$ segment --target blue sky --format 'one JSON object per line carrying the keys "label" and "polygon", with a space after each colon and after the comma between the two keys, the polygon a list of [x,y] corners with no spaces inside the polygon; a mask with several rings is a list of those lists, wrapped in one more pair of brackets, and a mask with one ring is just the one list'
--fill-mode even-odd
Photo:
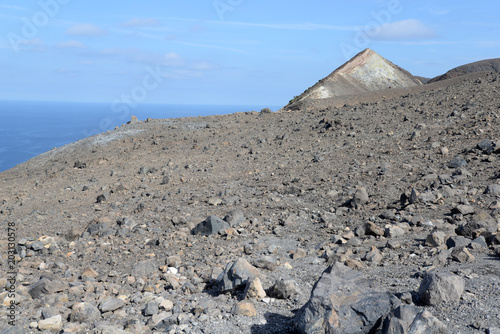
{"label": "blue sky", "polygon": [[368,47],[415,75],[434,77],[456,66],[477,60],[500,57],[500,1],[360,0],[345,1],[323,0],[310,1],[286,0],[210,0],[178,1],[156,0],[139,1],[25,0],[0,0],[0,100],[40,100],[120,103],[235,104],[285,105],[293,96],[299,94],[363,49]]}

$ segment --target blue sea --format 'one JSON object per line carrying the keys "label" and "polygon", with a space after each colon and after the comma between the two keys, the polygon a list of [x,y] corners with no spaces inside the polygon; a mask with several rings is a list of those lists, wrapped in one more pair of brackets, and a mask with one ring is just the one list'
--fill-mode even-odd
{"label": "blue sea", "polygon": [[42,153],[89,136],[108,131],[129,121],[134,114],[140,121],[149,118],[159,119],[215,115],[220,115],[252,110],[259,111],[263,108],[268,107],[275,112],[282,106],[252,105],[178,105],[140,104],[136,106],[114,106],[107,103],[36,102],[16,101],[0,101],[0,172],[9,169]]}

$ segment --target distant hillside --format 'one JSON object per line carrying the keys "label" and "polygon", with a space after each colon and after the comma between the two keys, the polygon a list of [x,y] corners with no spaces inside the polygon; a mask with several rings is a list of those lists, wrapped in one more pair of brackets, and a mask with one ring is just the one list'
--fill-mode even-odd
{"label": "distant hillside", "polygon": [[430,78],[419,76],[415,76],[415,78],[416,78],[423,84],[425,84],[429,82],[432,78]]}
{"label": "distant hillside", "polygon": [[429,83],[448,79],[460,76],[471,73],[478,72],[500,72],[500,58],[496,58],[494,59],[489,59],[475,62],[463,65],[452,69],[444,74],[434,78],[429,81]]}
{"label": "distant hillside", "polygon": [[370,49],[365,49],[333,72],[300,95],[292,100],[284,109],[291,109],[293,104],[307,100],[324,99],[328,98],[352,95],[368,92],[391,88],[402,87],[409,87],[421,85],[422,83],[410,73],[377,54],[377,53]]}

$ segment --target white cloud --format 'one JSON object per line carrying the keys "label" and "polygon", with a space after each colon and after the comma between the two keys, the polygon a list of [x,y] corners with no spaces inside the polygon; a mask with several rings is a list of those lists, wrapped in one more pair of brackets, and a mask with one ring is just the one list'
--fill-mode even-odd
{"label": "white cloud", "polygon": [[196,71],[184,69],[176,69],[165,74],[165,77],[172,79],[186,79],[201,78],[204,74],[200,71]]}
{"label": "white cloud", "polygon": [[66,33],[69,35],[92,36],[95,36],[102,35],[106,33],[106,31],[95,25],[91,24],[76,24],[78,25],[74,25],[68,29]]}
{"label": "white cloud", "polygon": [[352,31],[359,27],[354,26],[334,25],[324,24],[308,23],[310,22],[302,23],[263,23],[241,22],[231,21],[209,20],[188,19],[182,18],[169,17],[168,20],[184,21],[211,24],[225,25],[240,26],[255,27],[264,28],[286,30],[302,30],[306,31],[315,30],[323,30],[346,31]]}
{"label": "white cloud", "polygon": [[17,10],[25,11],[29,10],[27,8],[13,5],[2,4],[1,6],[0,4],[0,8],[10,9]]}
{"label": "white cloud", "polygon": [[436,38],[437,34],[434,30],[428,27],[422,22],[416,19],[406,19],[408,20],[399,21],[385,24],[381,25],[373,35],[372,38],[378,40],[419,40]]}
{"label": "white cloud", "polygon": [[70,41],[61,42],[57,44],[56,45],[57,48],[69,49],[74,48],[85,48],[85,45],[82,43],[78,41],[72,40],[68,40]]}
{"label": "white cloud", "polygon": [[207,61],[197,61],[192,64],[191,67],[193,70],[202,71],[207,71],[212,70],[218,68],[218,65],[215,64]]}
{"label": "white cloud", "polygon": [[174,52],[164,53],[166,54],[151,52],[146,52],[142,50],[134,48],[122,49],[124,48],[114,48],[112,49],[106,49],[100,52],[99,56],[110,57],[118,57],[126,61],[156,66],[161,66],[176,67],[185,66],[186,60],[178,54]]}
{"label": "white cloud", "polygon": [[24,40],[19,42],[19,49],[25,50],[38,51],[36,52],[45,51],[46,47],[46,46],[43,40],[39,38],[34,38],[32,39]]}
{"label": "white cloud", "polygon": [[122,26],[127,27],[151,27],[158,26],[159,22],[155,19],[145,19],[137,18],[133,18],[128,21],[123,23]]}

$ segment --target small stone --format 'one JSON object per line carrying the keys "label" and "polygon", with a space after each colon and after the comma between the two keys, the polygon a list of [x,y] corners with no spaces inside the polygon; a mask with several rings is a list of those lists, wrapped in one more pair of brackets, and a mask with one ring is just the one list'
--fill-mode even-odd
{"label": "small stone", "polygon": [[270,289],[270,295],[276,298],[281,299],[290,299],[296,296],[300,293],[298,286],[294,280],[288,280],[280,279],[275,282],[275,283]]}
{"label": "small stone", "polygon": [[418,199],[418,195],[415,189],[413,188],[412,187],[410,195],[408,199],[409,204],[413,204],[417,203]]}
{"label": "small stone", "polygon": [[132,268],[132,275],[136,277],[147,277],[158,270],[158,263],[154,260],[144,260],[136,263]]}
{"label": "small stone", "polygon": [[221,292],[225,292],[234,290],[241,287],[245,287],[250,278],[257,277],[261,276],[259,271],[249,263],[246,259],[240,258],[236,262],[227,264],[225,269],[223,273],[217,278],[216,285]]}
{"label": "small stone", "polygon": [[74,305],[72,309],[72,313],[70,315],[70,322],[89,323],[96,322],[101,319],[100,313],[96,306],[89,303],[79,303]]}
{"label": "small stone", "polygon": [[125,305],[125,301],[121,299],[117,298],[111,298],[113,299],[108,299],[102,302],[101,301],[100,308],[101,312],[104,313],[108,312],[112,312],[123,307]]}
{"label": "small stone", "polygon": [[292,258],[293,260],[297,260],[303,258],[305,258],[307,256],[307,252],[306,250],[301,248],[297,248],[297,250],[293,253]]}
{"label": "small stone", "polygon": [[162,185],[166,185],[170,183],[170,180],[169,176],[164,176],[161,183],[159,184]]}
{"label": "small stone", "polygon": [[96,200],[96,203],[100,204],[101,203],[105,203],[107,201],[107,197],[103,194],[102,194],[98,196]]}
{"label": "small stone", "polygon": [[92,278],[96,278],[98,275],[98,273],[94,270],[92,268],[88,267],[83,272],[81,276],[82,276],[82,278],[88,277]]}
{"label": "small stone", "polygon": [[259,278],[258,277],[254,277],[249,280],[244,293],[245,298],[257,298],[261,299],[266,297],[266,293]]}
{"label": "small stone", "polygon": [[181,258],[178,256],[169,256],[165,262],[165,264],[169,267],[179,268],[181,266],[182,262]]}
{"label": "small stone", "polygon": [[483,140],[477,144],[477,148],[484,152],[482,153],[488,154],[492,153],[495,148],[495,143],[490,140]]}
{"label": "small stone", "polygon": [[203,235],[207,236],[211,235],[215,235],[222,231],[224,231],[230,228],[230,225],[225,221],[217,217],[212,215],[212,216],[207,217],[207,219],[197,225],[192,231],[192,235]]}
{"label": "small stone", "polygon": [[245,300],[236,304],[233,309],[232,312],[234,315],[238,315],[250,317],[253,317],[257,316],[257,312],[253,303],[249,301]]}
{"label": "small stone", "polygon": [[484,236],[479,236],[473,240],[469,246],[474,250],[482,250],[487,248],[488,246],[488,245]]}
{"label": "small stone", "polygon": [[69,288],[67,285],[61,282],[47,278],[48,277],[44,277],[32,285],[28,292],[34,300],[50,294],[63,291]]}
{"label": "small stone", "polygon": [[385,228],[385,236],[388,237],[394,238],[403,236],[405,234],[405,230],[398,226],[388,225]]}
{"label": "small stone", "polygon": [[230,213],[225,216],[223,220],[227,222],[231,227],[234,227],[245,222],[246,220],[242,211],[237,209],[230,212]]}
{"label": "small stone", "polygon": [[38,328],[41,330],[46,330],[54,332],[58,332],[62,329],[63,325],[62,321],[62,317],[61,315],[57,315],[47,319],[41,320],[38,323]]}
{"label": "small stone", "polygon": [[376,225],[372,222],[368,222],[365,226],[365,233],[366,235],[379,236],[384,236],[385,232],[383,229]]}
{"label": "small stone", "polygon": [[373,245],[371,251],[367,253],[364,257],[364,260],[373,264],[378,264],[382,261],[383,257],[383,256],[378,249],[374,246]]}
{"label": "small stone", "polygon": [[364,268],[363,263],[359,261],[354,259],[348,259],[345,261],[345,265],[352,269],[358,270]]}
{"label": "small stone", "polygon": [[459,155],[452,159],[448,165],[448,167],[453,168],[460,168],[466,166],[467,164],[466,160],[461,156]]}
{"label": "small stone", "polygon": [[500,196],[500,184],[490,184],[492,185],[488,185],[485,191],[485,194],[495,195],[496,196]]}
{"label": "small stone", "polygon": [[351,200],[351,204],[354,208],[359,209],[369,201],[369,197],[366,188],[362,187],[358,188],[354,195],[353,199]]}
{"label": "small stone", "polygon": [[446,233],[442,231],[436,230],[435,230],[428,235],[426,239],[425,244],[430,247],[438,247],[444,244],[446,239]]}
{"label": "small stone", "polygon": [[470,245],[471,241],[471,240],[462,236],[453,236],[449,238],[448,239],[446,242],[447,247],[450,248],[468,247]]}
{"label": "small stone", "polygon": [[158,314],[159,310],[159,306],[157,302],[155,301],[149,301],[146,305],[144,309],[144,315],[147,316],[152,316]]}
{"label": "small stone", "polygon": [[169,311],[171,311],[173,309],[174,305],[172,301],[167,299],[163,299],[160,303],[159,306],[162,310],[163,309],[168,312]]}
{"label": "small stone", "polygon": [[215,206],[221,205],[222,203],[222,199],[220,198],[214,197],[209,199],[208,199],[207,203],[210,205]]}
{"label": "small stone", "polygon": [[452,213],[459,213],[463,215],[475,214],[475,209],[473,206],[467,205],[457,205],[452,211]]}
{"label": "small stone", "polygon": [[475,261],[475,257],[471,254],[467,248],[462,246],[454,249],[451,254],[452,259],[455,261],[462,263]]}

